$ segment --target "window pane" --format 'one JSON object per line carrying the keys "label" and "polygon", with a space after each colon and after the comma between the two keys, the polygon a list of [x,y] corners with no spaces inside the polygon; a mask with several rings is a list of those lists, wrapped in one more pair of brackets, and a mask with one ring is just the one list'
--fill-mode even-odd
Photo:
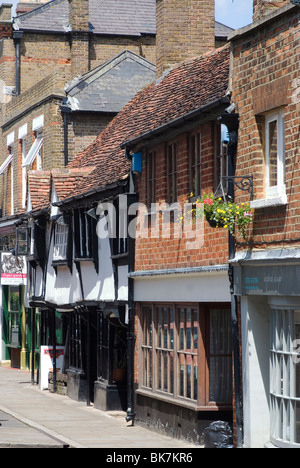
{"label": "window pane", "polygon": [[297,351],[299,347],[297,342],[293,340],[300,340],[300,312],[292,310],[283,310],[275,309],[271,311],[271,328],[270,332],[271,340],[270,365],[270,381],[271,435],[280,444],[285,443],[292,444],[292,446],[298,447],[300,443],[300,375]]}
{"label": "window pane", "polygon": [[199,133],[190,136],[190,142],[189,150],[190,154],[190,163],[191,191],[196,196],[201,194],[201,137]]}
{"label": "window pane", "polygon": [[198,310],[186,307],[188,308],[179,308],[179,344],[178,357],[179,379],[179,395],[183,397],[195,400],[197,399],[198,369],[197,358],[198,336]]}
{"label": "window pane", "polygon": [[141,319],[142,329],[142,344],[143,366],[143,385],[146,387],[152,388],[152,308],[146,306],[142,308],[142,315]]}
{"label": "window pane", "polygon": [[210,401],[226,403],[225,402],[231,403],[232,399],[232,358],[231,315],[229,310],[211,309],[210,312],[210,343],[209,376],[209,397]]}
{"label": "window pane", "polygon": [[272,187],[277,186],[277,174],[278,170],[277,163],[277,157],[278,149],[277,145],[278,139],[278,129],[277,120],[275,120],[269,123],[269,186]]}

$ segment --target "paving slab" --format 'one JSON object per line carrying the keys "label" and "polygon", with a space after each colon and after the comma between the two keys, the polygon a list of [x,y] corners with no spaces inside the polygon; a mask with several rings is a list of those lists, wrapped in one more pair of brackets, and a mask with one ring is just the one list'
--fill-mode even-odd
{"label": "paving slab", "polygon": [[175,439],[140,426],[127,423],[123,412],[112,412],[108,413],[97,409],[82,402],[77,402],[65,396],[52,393],[47,390],[40,390],[39,386],[31,384],[31,374],[27,371],[22,371],[14,369],[0,367],[0,447],[23,446],[61,448],[135,448],[194,449],[200,447],[181,440]]}

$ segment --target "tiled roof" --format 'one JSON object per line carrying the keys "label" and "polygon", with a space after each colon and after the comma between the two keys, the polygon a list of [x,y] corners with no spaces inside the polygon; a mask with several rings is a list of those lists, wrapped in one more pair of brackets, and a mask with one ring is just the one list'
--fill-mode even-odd
{"label": "tiled roof", "polygon": [[57,196],[59,200],[63,199],[68,197],[69,193],[73,192],[75,188],[83,182],[85,178],[89,177],[90,173],[95,169],[95,167],[86,166],[79,168],[67,168],[51,169],[51,178],[56,191]]}
{"label": "tiled roof", "polygon": [[155,66],[142,57],[130,51],[126,50],[111,60],[76,79],[66,88],[67,97],[63,103],[73,111],[96,111],[117,113],[143,88],[155,79]]}
{"label": "tiled roof", "polygon": [[235,30],[221,23],[216,21],[215,24],[215,34],[216,38],[225,39],[227,39],[229,35],[230,34]]}
{"label": "tiled roof", "polygon": [[51,175],[50,171],[28,171],[28,189],[30,193],[30,200],[32,207],[32,211],[38,210],[48,206],[50,201],[50,185]]}
{"label": "tiled roof", "polygon": [[[89,30],[96,34],[134,36],[140,36],[143,34],[156,34],[156,0],[89,0]],[[32,10],[16,17],[14,21],[14,25],[15,29],[39,31],[64,32],[70,30],[69,23],[69,4],[68,0],[52,0]],[[216,21],[216,37],[226,39],[232,31],[232,29]]]}
{"label": "tiled roof", "polygon": [[93,165],[97,167],[67,198],[88,192],[92,189],[104,187],[126,176],[130,168],[130,163],[124,156],[124,152],[121,148],[122,143],[149,133],[162,126],[189,113],[225,97],[228,88],[229,70],[229,47],[226,46],[209,54],[189,60],[174,68],[159,81],[150,85],[136,96],[111,122],[107,127],[87,149],[81,153],[70,163],[69,167],[83,167]]}
{"label": "tiled roof", "polygon": [[[155,34],[155,0],[90,0],[89,5],[90,22],[89,23],[89,30],[97,34],[113,34],[139,36],[142,34]],[[52,0],[29,12],[16,17],[14,23],[16,29],[42,31],[65,32],[69,30],[69,4],[68,0]]]}
{"label": "tiled roof", "polygon": [[67,168],[53,169],[50,171],[28,171],[28,187],[30,195],[31,211],[37,211],[43,208],[49,207],[51,195],[51,185],[53,182],[58,200],[67,198],[69,193],[73,192],[75,188],[96,168],[87,166],[83,168]]}

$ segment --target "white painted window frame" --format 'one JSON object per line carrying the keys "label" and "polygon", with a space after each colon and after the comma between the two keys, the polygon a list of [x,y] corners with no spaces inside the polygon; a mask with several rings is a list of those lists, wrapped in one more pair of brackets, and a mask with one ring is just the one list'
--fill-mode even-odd
{"label": "white painted window frame", "polygon": [[297,404],[300,405],[300,394],[296,392],[296,366],[300,365],[298,362],[299,358],[294,345],[295,335],[295,325],[300,325],[300,311],[288,306],[286,307],[271,307],[270,334],[270,405],[271,429],[271,442],[276,446],[283,448],[300,448],[300,443],[297,443],[296,434]]}
{"label": "white painted window frame", "polygon": [[[265,152],[266,174],[266,198],[273,198],[284,195],[286,193],[285,178],[285,141],[284,118],[284,112],[285,111],[281,110],[274,113],[267,115],[265,121],[265,139],[266,145]],[[270,168],[269,164],[270,160],[270,147],[269,143],[270,129],[270,124],[273,122],[277,122],[277,185],[273,187],[270,187],[269,182]]]}

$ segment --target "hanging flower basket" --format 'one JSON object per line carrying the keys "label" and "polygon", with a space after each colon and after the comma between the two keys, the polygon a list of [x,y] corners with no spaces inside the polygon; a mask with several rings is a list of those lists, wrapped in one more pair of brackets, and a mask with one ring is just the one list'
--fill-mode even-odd
{"label": "hanging flower basket", "polygon": [[209,227],[216,228],[224,228],[224,223],[222,222],[218,222],[212,218],[208,217],[206,217],[206,219],[208,223],[211,226]]}
{"label": "hanging flower basket", "polygon": [[204,194],[204,196],[196,201],[196,208],[198,204],[203,204],[204,208],[204,214],[207,221],[211,227],[216,228],[226,229],[233,235],[235,235],[235,227],[244,240],[246,237],[246,230],[253,220],[253,210],[250,209],[250,205],[245,203],[238,205],[234,203],[230,199],[227,201],[220,197],[216,197],[210,193],[210,195]]}

